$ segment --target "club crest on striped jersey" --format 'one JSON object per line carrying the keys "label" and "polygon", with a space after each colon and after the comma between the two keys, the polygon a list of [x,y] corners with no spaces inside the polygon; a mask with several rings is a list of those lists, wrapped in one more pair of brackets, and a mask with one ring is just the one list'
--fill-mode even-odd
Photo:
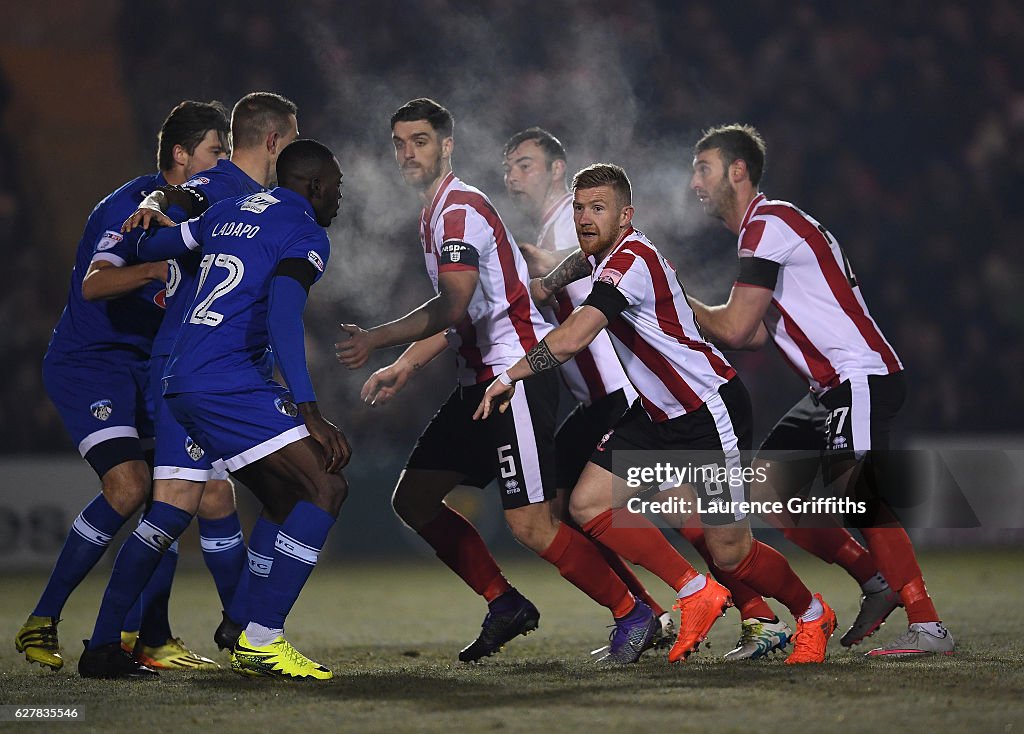
{"label": "club crest on striped jersey", "polygon": [[186,436],[184,444],[186,452],[191,459],[198,462],[204,456],[204,451],[190,436]]}
{"label": "club crest on striped jersey", "polygon": [[322,258],[315,251],[311,250],[307,254],[307,258],[312,265],[320,272],[323,273],[324,271],[324,264]]}
{"label": "club crest on striped jersey", "polygon": [[112,405],[112,401],[108,399],[103,399],[90,404],[90,411],[95,418],[101,421],[107,421],[110,417],[113,411]]}
{"label": "club crest on striped jersey", "polygon": [[600,282],[606,283],[614,287],[619,283],[623,276],[623,273],[617,270],[611,269],[604,269],[596,280]]}
{"label": "club crest on striped jersey", "polygon": [[210,183],[210,179],[206,177],[202,176],[198,176],[189,180],[182,185],[184,187],[189,187],[200,186],[205,185]]}

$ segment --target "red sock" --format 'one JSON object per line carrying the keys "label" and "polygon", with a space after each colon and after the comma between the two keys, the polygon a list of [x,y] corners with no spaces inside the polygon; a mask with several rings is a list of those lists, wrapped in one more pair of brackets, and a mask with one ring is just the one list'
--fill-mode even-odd
{"label": "red sock", "polygon": [[928,593],[909,537],[902,527],[892,528],[866,528],[862,530],[872,555],[891,588],[899,592],[908,616],[910,623],[939,621],[939,617]]}
{"label": "red sock", "polygon": [[761,595],[739,579],[725,574],[714,564],[714,560],[708,548],[702,527],[685,527],[678,530],[687,539],[700,554],[717,580],[728,588],[731,594],[735,605],[740,612],[742,619],[762,618],[771,620],[777,616]]}
{"label": "red sock", "polygon": [[562,522],[555,537],[547,549],[539,556],[557,568],[562,576],[598,603],[609,608],[615,618],[627,615],[634,606],[633,596],[620,578],[610,568],[598,550],[598,546],[566,523]]}
{"label": "red sock", "polygon": [[775,598],[786,606],[795,617],[802,615],[810,606],[812,598],[811,593],[791,568],[784,556],[773,548],[754,539],[750,551],[737,568],[730,572],[722,572],[724,577],[733,577],[743,581],[761,595]]}
{"label": "red sock", "polygon": [[614,551],[591,539],[587,539],[595,545],[611,569],[623,582],[632,594],[650,607],[656,616],[660,617],[665,611],[651,595],[627,562],[626,562]]}
{"label": "red sock", "polygon": [[871,555],[846,529],[838,528],[783,528],[782,531],[786,538],[804,550],[831,564],[837,564],[845,570],[861,585],[878,573],[879,569]]}
{"label": "red sock", "polygon": [[512,588],[503,576],[499,567],[474,526],[460,513],[443,504],[439,514],[417,532],[435,551],[436,555],[477,593],[490,602]]}
{"label": "red sock", "polygon": [[613,510],[608,509],[581,526],[585,533],[626,559],[649,570],[677,591],[699,574],[675,549],[654,525],[641,515],[628,513],[628,520],[624,519],[621,527],[615,527]]}

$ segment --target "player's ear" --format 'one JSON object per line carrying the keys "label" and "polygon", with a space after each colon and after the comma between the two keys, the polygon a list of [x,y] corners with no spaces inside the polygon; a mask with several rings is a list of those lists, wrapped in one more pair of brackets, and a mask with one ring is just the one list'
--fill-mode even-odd
{"label": "player's ear", "polygon": [[566,169],[566,161],[560,159],[556,159],[551,163],[552,177],[554,179],[564,181]]}
{"label": "player's ear", "polygon": [[620,217],[619,227],[624,228],[629,226],[634,212],[634,207],[631,205],[627,205],[621,210]]}
{"label": "player's ear", "polygon": [[453,137],[449,137],[443,138],[441,144],[442,158],[450,158],[452,154],[454,146],[454,141]]}
{"label": "player's ear", "polygon": [[189,154],[184,147],[179,144],[174,144],[172,151],[172,156],[175,163],[184,167],[187,163],[189,158]]}
{"label": "player's ear", "polygon": [[729,166],[729,173],[730,181],[734,183],[738,183],[749,176],[746,162],[741,159],[737,159]]}

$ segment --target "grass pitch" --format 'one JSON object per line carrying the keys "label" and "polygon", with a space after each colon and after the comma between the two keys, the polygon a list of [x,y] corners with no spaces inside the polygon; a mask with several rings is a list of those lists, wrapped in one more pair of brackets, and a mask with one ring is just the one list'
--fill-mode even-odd
{"label": "grass pitch", "polygon": [[[323,566],[317,569],[289,619],[288,636],[299,649],[334,669],[335,679],[318,685],[245,680],[228,672],[163,674],[158,681],[108,682],[82,680],[76,673],[80,639],[89,634],[107,571],[99,570],[72,596],[59,629],[67,663],[59,674],[30,665],[14,650],[13,637],[46,581],[42,575],[0,577],[0,704],[51,706],[76,704],[85,708],[77,722],[0,723],[3,730],[149,731],[202,730],[213,732],[552,732],[787,732],[1024,732],[1024,643],[1021,639],[1024,551],[924,554],[921,560],[930,589],[959,645],[955,657],[875,661],[841,648],[835,635],[826,665],[790,668],[780,655],[771,660],[729,664],[718,659],[738,637],[738,614],[733,610],[711,631],[711,647],[684,664],[669,666],[663,654],[647,653],[638,665],[610,670],[592,665],[587,651],[603,644],[609,617],[541,561],[516,559],[505,565],[509,578],[542,609],[540,631],[510,643],[503,653],[480,665],[459,665],[456,652],[475,636],[485,609],[440,562]],[[200,568],[178,574],[171,610],[175,632],[195,649],[226,663],[226,654],[216,654],[211,638],[220,609],[208,574]],[[841,571],[794,552],[794,566],[814,590],[821,591],[839,615],[840,633],[856,614],[857,586]],[[884,628],[860,647],[893,639],[906,624],[899,609]],[[663,605],[672,599],[668,588],[644,576]]]}

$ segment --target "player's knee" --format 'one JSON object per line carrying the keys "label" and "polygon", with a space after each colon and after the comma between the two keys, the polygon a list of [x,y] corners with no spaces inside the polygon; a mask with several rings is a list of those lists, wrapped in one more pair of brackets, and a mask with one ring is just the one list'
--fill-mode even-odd
{"label": "player's knee", "polygon": [[749,535],[741,535],[717,536],[712,533],[706,533],[707,545],[716,566],[724,571],[732,571],[738,567],[750,551],[752,541]]}
{"label": "player's knee", "polygon": [[558,519],[552,516],[552,509],[548,503],[544,503],[506,511],[505,515],[506,521],[514,537],[523,545],[538,553],[543,553],[550,545],[558,530]]}
{"label": "player's knee", "polygon": [[217,519],[225,517],[234,512],[236,507],[233,483],[229,480],[211,480],[206,482],[198,510],[199,516],[205,519]]}
{"label": "player's knee", "polygon": [[581,527],[598,515],[602,511],[598,504],[592,496],[582,488],[578,488],[568,497],[568,512],[573,521]]}
{"label": "player's knee", "polygon": [[151,479],[143,462],[127,462],[111,469],[102,477],[102,491],[106,500],[114,510],[123,516],[129,516],[144,504],[150,491]]}
{"label": "player's knee", "polygon": [[337,515],[348,494],[348,485],[346,479],[340,474],[325,474],[312,482],[307,489],[308,501],[332,515]]}
{"label": "player's knee", "polygon": [[391,500],[393,509],[399,518],[406,524],[415,529],[421,526],[424,513],[423,501],[414,492],[410,491],[410,486],[400,481],[393,492]]}

